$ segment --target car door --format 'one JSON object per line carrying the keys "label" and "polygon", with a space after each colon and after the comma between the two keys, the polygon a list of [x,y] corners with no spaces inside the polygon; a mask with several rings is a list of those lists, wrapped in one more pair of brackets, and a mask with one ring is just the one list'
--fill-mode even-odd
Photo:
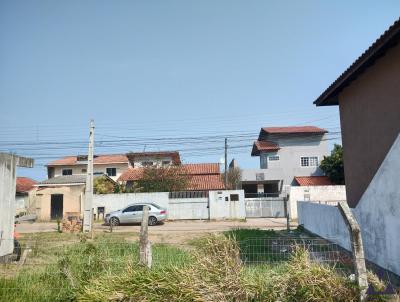
{"label": "car door", "polygon": [[135,207],[136,206],[130,206],[126,208],[122,211],[122,212],[120,216],[120,223],[133,223],[134,221],[134,217],[135,211],[134,213]]}
{"label": "car door", "polygon": [[133,221],[131,221],[137,223],[142,221],[143,213],[143,205],[135,205],[134,208]]}

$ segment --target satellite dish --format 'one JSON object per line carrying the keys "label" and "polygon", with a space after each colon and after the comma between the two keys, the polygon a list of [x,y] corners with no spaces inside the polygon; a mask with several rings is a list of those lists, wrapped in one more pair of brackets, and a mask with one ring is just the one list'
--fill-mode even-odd
{"label": "satellite dish", "polygon": [[220,163],[223,164],[225,163],[225,161],[223,157],[220,158]]}

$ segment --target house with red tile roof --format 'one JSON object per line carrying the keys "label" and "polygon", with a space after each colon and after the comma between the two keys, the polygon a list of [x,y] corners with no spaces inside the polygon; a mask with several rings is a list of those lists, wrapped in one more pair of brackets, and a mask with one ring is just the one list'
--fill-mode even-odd
{"label": "house with red tile roof", "polygon": [[[129,168],[134,167],[176,165],[181,164],[179,152],[175,151],[160,151],[156,152],[133,152],[125,154],[100,154],[94,156],[93,167],[95,174],[105,174],[114,180],[116,180]],[[55,160],[47,164],[48,174],[48,178],[70,175],[85,175],[87,167],[87,155],[76,155],[74,156],[67,156],[63,158]]]}
{"label": "house with red tile roof", "polygon": [[30,207],[30,203],[31,197],[33,192],[30,192],[35,189],[34,185],[38,183],[34,180],[30,178],[26,177],[17,177],[16,180],[16,198],[15,196],[16,204],[16,214],[18,214],[22,212],[24,212]]}
{"label": "house with red tile roof", "polygon": [[322,178],[312,178],[323,176],[323,172],[319,167],[320,162],[324,156],[328,155],[328,148],[326,140],[326,136],[327,130],[314,126],[293,126],[289,127],[262,127],[259,134],[258,140],[254,142],[251,154],[260,158],[260,164],[259,169],[246,169],[242,170],[242,186],[247,197],[256,196],[279,196],[284,190],[285,186],[296,185],[300,183],[294,177],[307,177],[317,183]]}
{"label": "house with red tile roof", "polygon": [[[220,190],[224,189],[224,184],[222,180],[220,171],[220,167],[219,163],[199,163],[197,164],[184,164],[180,166],[180,173],[186,176],[188,180],[186,191],[199,191]],[[144,171],[145,167],[132,167],[125,171],[118,179],[119,182],[124,183],[129,187],[133,185],[133,183],[143,178]]]}

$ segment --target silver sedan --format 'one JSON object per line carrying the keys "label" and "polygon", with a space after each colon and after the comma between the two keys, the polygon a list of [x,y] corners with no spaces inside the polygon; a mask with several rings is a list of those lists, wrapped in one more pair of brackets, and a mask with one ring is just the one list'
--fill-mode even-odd
{"label": "silver sedan", "polygon": [[158,223],[163,221],[167,218],[167,214],[166,210],[159,206],[155,204],[151,203],[139,203],[137,204],[133,204],[126,207],[120,210],[115,211],[108,214],[106,214],[105,221],[106,224],[111,224],[115,226],[121,224],[126,224],[141,223],[143,215],[143,206],[149,206],[149,216],[148,225],[152,226]]}

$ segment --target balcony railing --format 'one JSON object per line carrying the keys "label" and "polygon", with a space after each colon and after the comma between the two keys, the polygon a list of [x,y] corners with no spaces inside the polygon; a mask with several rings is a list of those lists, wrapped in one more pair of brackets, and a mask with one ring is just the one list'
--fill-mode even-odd
{"label": "balcony railing", "polygon": [[281,196],[280,195],[280,193],[278,192],[274,193],[245,193],[245,198],[261,198],[270,197],[272,198]]}

